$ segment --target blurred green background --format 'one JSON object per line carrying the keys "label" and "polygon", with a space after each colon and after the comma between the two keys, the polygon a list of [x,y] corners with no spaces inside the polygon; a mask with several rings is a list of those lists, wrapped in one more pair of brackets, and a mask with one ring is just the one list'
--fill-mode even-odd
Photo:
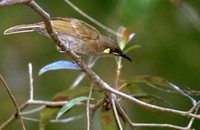
{"label": "blurred green background", "polygon": [[[97,20],[115,30],[122,25],[128,28],[136,34],[130,44],[137,44],[143,47],[127,54],[133,59],[133,63],[123,60],[122,79],[128,79],[135,75],[149,75],[160,76],[179,86],[184,88],[188,87],[192,89],[199,90],[200,82],[200,61],[198,57],[200,56],[200,32],[198,29],[199,22],[195,27],[192,20],[178,8],[168,0],[73,0],[72,2],[88,14]],[[40,17],[28,7],[24,5],[15,6],[0,8],[0,72],[3,76],[12,90],[20,105],[28,99],[29,91],[28,66],[29,61],[33,64],[35,99],[50,100],[56,93],[69,87],[73,80],[81,72],[68,70],[49,72],[39,77],[37,72],[45,65],[58,60],[65,60],[70,58],[64,54],[61,54],[56,50],[53,42],[47,38],[36,33],[28,33],[5,36],[3,34],[4,30],[14,25],[28,23],[32,23],[41,21]],[[132,103],[128,102],[127,110],[131,118],[136,122],[162,122],[176,124],[185,126],[188,120],[179,116],[175,116],[167,113],[153,112],[138,106]],[[51,0],[47,1],[37,0],[38,4],[53,16],[72,17],[86,21],[96,27],[104,34],[116,40],[116,38],[107,32],[98,27],[76,12],[62,0],[55,1]],[[114,84],[115,72],[116,66],[114,58],[101,58],[97,63],[93,70],[103,79],[110,84]],[[13,105],[4,88],[0,86],[0,124],[4,122],[14,111]],[[72,130],[86,129],[85,118],[80,120],[66,124],[49,124],[48,130],[74,129]],[[165,93],[164,95],[174,103],[176,108],[183,110],[188,110],[191,106],[190,102],[183,97],[179,96],[173,96]],[[200,0],[186,0],[187,6],[190,6],[198,14],[200,14]],[[26,121],[29,130],[38,128],[38,124]],[[20,130],[19,123],[14,123],[7,129],[12,130]],[[82,83],[83,86],[89,86],[90,83],[87,77]],[[195,121],[193,128],[200,129],[199,121]],[[146,130],[147,128],[141,128],[138,130]],[[155,91],[150,88],[146,88],[150,91]],[[78,121],[81,125],[76,125]],[[156,130],[154,127],[152,130]]]}

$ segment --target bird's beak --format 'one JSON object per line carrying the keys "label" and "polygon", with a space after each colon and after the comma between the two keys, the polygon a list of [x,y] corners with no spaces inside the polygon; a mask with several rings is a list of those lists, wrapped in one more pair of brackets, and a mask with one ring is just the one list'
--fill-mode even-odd
{"label": "bird's beak", "polygon": [[131,63],[132,61],[132,59],[128,56],[125,54],[123,53],[118,55],[130,61]]}

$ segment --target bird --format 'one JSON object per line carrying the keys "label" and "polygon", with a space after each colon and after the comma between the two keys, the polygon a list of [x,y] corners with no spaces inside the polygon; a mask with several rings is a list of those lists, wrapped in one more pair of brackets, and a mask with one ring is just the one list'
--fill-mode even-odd
{"label": "bird", "polygon": [[[61,17],[53,17],[51,18],[50,19],[51,23],[54,30],[58,36],[62,43],[67,44],[67,45],[70,49],[71,50],[78,54],[94,55],[105,56],[113,55],[122,57],[130,61],[132,61],[130,57],[123,53],[122,51],[115,41],[100,33],[96,28],[85,22],[84,21],[73,18]],[[46,30],[44,22],[37,22],[39,23],[17,25],[10,28],[4,31],[4,35],[7,35],[19,33],[31,32],[35,31],[50,38],[50,37]]]}

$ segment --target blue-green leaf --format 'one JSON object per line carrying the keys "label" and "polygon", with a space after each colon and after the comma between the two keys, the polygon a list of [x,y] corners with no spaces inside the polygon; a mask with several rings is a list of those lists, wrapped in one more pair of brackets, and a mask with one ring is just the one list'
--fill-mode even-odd
{"label": "blue-green leaf", "polygon": [[54,70],[69,69],[73,69],[78,70],[76,69],[80,70],[80,68],[76,63],[69,61],[59,61],[52,63],[45,66],[41,69],[40,68],[39,75],[45,74],[43,73]]}
{"label": "blue-green leaf", "polygon": [[60,118],[63,114],[74,106],[78,103],[82,101],[90,99],[87,97],[77,97],[79,98],[75,98],[71,100],[62,107],[59,111],[56,117],[56,119]]}

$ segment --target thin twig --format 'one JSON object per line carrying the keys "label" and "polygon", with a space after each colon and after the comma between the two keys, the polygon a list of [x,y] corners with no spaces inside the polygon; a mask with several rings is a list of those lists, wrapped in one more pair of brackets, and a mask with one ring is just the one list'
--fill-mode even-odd
{"label": "thin twig", "polygon": [[[14,121],[16,120],[16,118],[15,114],[10,117],[10,118],[0,125],[0,130],[3,130],[5,128]],[[19,107],[20,112],[21,111],[25,109],[28,105],[27,102],[25,103]]]}
{"label": "thin twig", "polygon": [[[68,102],[66,101],[53,102],[38,100],[32,100],[34,101],[29,101],[25,103],[21,106],[19,108],[20,111],[22,111],[27,107],[30,105],[44,105],[52,107],[59,107],[64,105]],[[0,130],[2,130],[10,124],[16,119],[15,115],[12,115],[11,117],[2,124],[0,126]],[[78,105],[84,106],[82,105],[86,106],[86,105],[82,103],[79,103],[76,105],[80,106]],[[94,105],[89,105],[91,108],[92,109],[96,106]]]}
{"label": "thin twig", "polygon": [[[170,85],[171,86],[180,94],[188,98],[189,98],[193,105],[194,106],[196,106],[197,102],[195,99],[186,93],[178,87],[176,85],[169,83]],[[192,117],[189,122],[186,128],[191,129],[193,123],[195,118],[193,117]],[[199,107],[199,105],[195,110],[194,114],[197,114]]]}
{"label": "thin twig", "polygon": [[19,118],[20,123],[23,129],[24,130],[26,130],[25,124],[22,118],[21,117],[20,109],[19,109],[16,99],[13,94],[11,90],[10,89],[2,76],[3,75],[0,75],[0,79],[3,84],[3,85],[7,92],[9,96],[12,101],[17,113],[16,112],[16,116],[15,114],[16,118]]}
{"label": "thin twig", "polygon": [[[69,102],[67,101],[58,101],[54,102],[56,101],[50,101],[38,100],[34,100],[32,101],[28,101],[28,104],[31,105],[45,105],[51,107],[59,107],[64,105]],[[80,103],[75,104],[78,106],[86,106],[86,104],[80,102]],[[93,105],[90,105],[90,107],[93,107]]]}
{"label": "thin twig", "polygon": [[90,112],[89,116],[90,120],[90,130],[92,130],[92,125],[94,120],[94,116],[97,109],[101,107],[104,103],[106,101],[105,98],[103,99],[97,103],[92,107],[90,107]]}
{"label": "thin twig", "polygon": [[16,120],[16,119],[15,115],[13,115],[8,119],[2,124],[1,123],[0,130],[3,130],[5,128],[15,120]]}
{"label": "thin twig", "polygon": [[[193,123],[195,119],[194,117],[192,118],[191,118],[187,126],[187,128],[191,128]],[[200,106],[198,105],[194,111],[194,114],[197,114],[199,110]],[[196,104],[197,105],[200,101]]]}
{"label": "thin twig", "polygon": [[164,124],[150,123],[134,123],[132,124],[136,127],[149,127],[147,128],[152,127],[165,128],[169,128],[177,130],[192,130],[192,129],[185,127],[178,126],[169,124]]}
{"label": "thin twig", "polygon": [[96,104],[92,107],[90,108],[95,111],[96,110],[99,108],[105,103],[106,99],[105,98],[101,100]]}
{"label": "thin twig", "polygon": [[28,65],[29,74],[29,78],[30,92],[30,99],[28,100],[32,101],[33,99],[33,93],[34,95],[33,86],[33,78],[32,74],[33,76],[32,71],[32,65],[30,62]]}
{"label": "thin twig", "polygon": [[158,90],[161,91],[163,91],[169,93],[178,93],[178,92],[170,88],[170,89],[165,88],[167,89],[163,88],[162,88],[150,83],[147,83],[148,86]]}
{"label": "thin twig", "polygon": [[112,94],[111,95],[111,101],[113,110],[117,123],[120,130],[123,130],[122,124],[121,124],[120,120],[116,107],[116,95]]}
{"label": "thin twig", "polygon": [[26,111],[21,112],[21,115],[26,115],[38,112],[42,110],[47,106],[43,105],[39,107],[37,107],[37,108]]}
{"label": "thin twig", "polygon": [[9,6],[13,5],[26,3],[32,1],[30,0],[1,0],[0,3],[0,7]]}
{"label": "thin twig", "polygon": [[191,6],[186,2],[182,0],[168,0],[177,7],[181,12],[182,13],[184,14],[195,28],[196,29],[200,32],[200,18],[197,12],[197,10],[196,12],[192,6]]}
{"label": "thin twig", "polygon": [[34,122],[38,122],[39,124],[40,120],[40,119],[33,118],[22,116],[23,119],[29,121]]}
{"label": "thin twig", "polygon": [[137,127],[152,127],[167,128],[172,128],[178,130],[191,130],[191,128],[189,127],[183,127],[169,124],[165,124],[151,123],[133,123],[129,118],[125,111],[123,109],[117,101],[116,104],[117,108],[124,119],[129,125],[132,129],[133,130]]}
{"label": "thin twig", "polygon": [[130,129],[134,130],[135,127],[134,126],[132,123],[132,121],[131,121],[126,113],[118,102],[119,101],[114,102],[116,103],[116,106],[117,110],[118,110],[125,121],[127,124],[128,122],[128,125],[132,128]]}
{"label": "thin twig", "polygon": [[58,119],[54,120],[50,120],[51,123],[66,123],[76,120],[80,119],[85,115],[80,115],[76,116],[70,117],[66,119],[63,119],[57,120]]}
{"label": "thin twig", "polygon": [[83,71],[81,74],[80,72],[80,74],[73,82],[70,87],[70,89],[72,89],[76,88],[79,84],[84,78],[86,75]]}
{"label": "thin twig", "polygon": [[[57,119],[59,120],[55,119],[57,120],[51,120],[48,122],[53,123],[68,123],[72,121],[77,120],[83,117],[85,115],[78,115],[80,116],[75,116],[64,119],[59,119],[61,120]],[[29,121],[36,122],[40,122],[40,119],[33,118],[22,116],[23,119]]]}
{"label": "thin twig", "polygon": [[[54,107],[58,107],[62,106],[67,103],[67,101],[57,102],[51,102],[39,100],[32,100],[34,101],[29,101],[25,103],[21,106],[19,108],[20,111],[22,111],[27,107],[30,105],[44,105]],[[0,130],[2,130],[10,124],[16,119],[15,115],[12,115],[11,117],[2,124],[0,126]],[[77,105],[81,105],[82,107],[82,105],[86,106],[86,105],[82,103],[78,103]],[[91,108],[92,109],[96,106],[94,105],[89,105]]]}
{"label": "thin twig", "polygon": [[89,96],[87,97],[89,97],[87,101],[87,109],[86,107],[87,113],[87,130],[91,130],[92,128],[92,123],[90,122],[92,122],[90,118],[90,99],[92,98],[92,94],[93,88],[93,86],[94,88],[93,83],[91,83],[89,94]]}
{"label": "thin twig", "polygon": [[121,36],[121,34],[120,34],[106,26],[93,18],[84,12],[76,6],[71,2],[69,0],[65,0],[66,3],[70,6],[76,11],[83,16],[88,19],[92,22],[94,23],[103,29],[112,34],[116,36],[122,37]]}
{"label": "thin twig", "polygon": [[200,105],[200,101],[199,101],[195,104],[197,105],[195,105],[187,112],[190,113],[191,113],[197,109]]}
{"label": "thin twig", "polygon": [[119,85],[121,72],[122,64],[122,59],[123,58],[119,57],[116,62],[117,62],[117,68],[116,72],[115,85],[115,89],[118,89]]}
{"label": "thin twig", "polygon": [[[83,80],[86,75],[83,71],[74,81],[71,85],[70,88],[70,89],[74,89],[75,87],[79,85],[79,83]],[[92,55],[89,59],[88,63],[88,67],[91,68],[93,67],[99,58],[100,57],[96,57],[95,60],[93,56]]]}
{"label": "thin twig", "polygon": [[181,89],[177,86],[171,83],[168,84],[176,91],[180,94],[186,97],[192,102],[193,106],[196,105],[197,101],[192,97],[186,93]]}
{"label": "thin twig", "polygon": [[194,122],[195,118],[191,118],[186,128],[189,129],[191,129],[192,125]]}

